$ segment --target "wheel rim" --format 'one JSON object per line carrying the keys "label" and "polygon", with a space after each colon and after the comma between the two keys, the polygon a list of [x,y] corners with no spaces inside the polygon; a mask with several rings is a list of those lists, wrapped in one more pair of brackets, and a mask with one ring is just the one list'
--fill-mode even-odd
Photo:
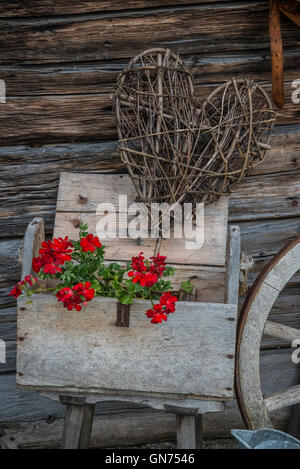
{"label": "wheel rim", "polygon": [[263,269],[250,289],[242,307],[238,324],[235,370],[235,386],[238,403],[245,426],[250,429],[255,429],[263,427],[273,427],[269,415],[269,410],[273,410],[300,402],[300,385],[264,399],[261,389],[259,364],[260,348],[261,339],[264,331],[273,336],[283,338],[300,338],[300,331],[292,328],[267,321],[268,316],[279,294],[290,279],[300,268],[300,235],[282,249]]}

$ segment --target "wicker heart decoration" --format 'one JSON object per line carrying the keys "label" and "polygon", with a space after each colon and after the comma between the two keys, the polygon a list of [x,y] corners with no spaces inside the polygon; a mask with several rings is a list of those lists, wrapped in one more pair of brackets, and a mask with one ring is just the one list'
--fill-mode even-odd
{"label": "wicker heart decoration", "polygon": [[179,57],[167,49],[158,49],[147,50],[134,58],[118,77],[118,86],[115,95],[115,108],[117,120],[121,158],[126,165],[138,194],[137,200],[145,203],[148,207],[151,202],[167,203],[198,202],[210,203],[232,190],[234,185],[242,180],[247,171],[263,161],[269,147],[269,141],[275,117],[269,98],[262,88],[248,79],[231,81],[215,89],[203,103],[197,102],[194,96],[194,88],[192,75]]}

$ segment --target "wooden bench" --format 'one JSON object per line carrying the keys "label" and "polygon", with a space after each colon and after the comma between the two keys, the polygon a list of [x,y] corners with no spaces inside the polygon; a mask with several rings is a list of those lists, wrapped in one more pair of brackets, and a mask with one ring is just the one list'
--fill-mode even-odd
{"label": "wooden bench", "polygon": [[[88,448],[93,419],[94,407],[97,402],[114,400],[145,404],[157,409],[175,413],[177,417],[177,448],[198,448],[201,444],[201,414],[221,411],[225,401],[233,399],[235,346],[239,277],[240,235],[238,226],[227,227],[228,199],[224,196],[216,203],[205,207],[205,245],[199,249],[186,249],[182,239],[162,240],[161,253],[168,256],[168,262],[176,265],[175,288],[184,280],[190,279],[195,286],[194,301],[178,301],[176,311],[165,324],[156,326],[149,323],[144,314],[150,303],[138,299],[131,305],[130,328],[116,327],[116,299],[96,297],[82,312],[66,311],[52,294],[33,295],[31,304],[26,304],[26,299],[18,298],[17,387],[34,390],[50,398],[59,400],[67,405],[62,448]],[[90,232],[95,232],[98,219],[96,212],[99,202],[110,202],[117,206],[120,193],[128,196],[128,206],[135,200],[135,192],[128,175],[62,173],[58,193],[54,237],[69,235],[71,239],[77,239],[80,220],[88,223]],[[146,257],[153,255],[155,239],[105,239],[106,259],[123,262],[143,251]],[[44,236],[43,219],[34,219],[25,233],[22,278],[31,272],[32,257],[37,255]]]}

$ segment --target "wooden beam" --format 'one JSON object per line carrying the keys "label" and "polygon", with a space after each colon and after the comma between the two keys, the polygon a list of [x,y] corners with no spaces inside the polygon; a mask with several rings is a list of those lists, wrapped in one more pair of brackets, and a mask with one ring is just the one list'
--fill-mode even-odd
{"label": "wooden beam", "polygon": [[277,410],[282,408],[291,406],[300,403],[300,385],[297,385],[287,390],[276,393],[264,399],[265,406],[266,406],[269,412]]}
{"label": "wooden beam", "polygon": [[264,328],[264,334],[270,336],[274,338],[286,340],[290,342],[291,344],[294,339],[299,339],[300,337],[300,330],[281,324],[275,323],[271,321],[267,321]]}
{"label": "wooden beam", "polygon": [[229,226],[228,240],[227,249],[227,267],[226,278],[225,303],[238,304],[239,292],[239,286],[240,264],[240,230],[238,226]]}

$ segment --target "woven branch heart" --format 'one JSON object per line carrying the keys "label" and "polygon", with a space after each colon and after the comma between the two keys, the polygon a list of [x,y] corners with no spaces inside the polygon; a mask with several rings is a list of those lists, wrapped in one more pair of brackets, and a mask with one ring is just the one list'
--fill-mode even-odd
{"label": "woven branch heart", "polygon": [[137,200],[145,203],[149,207],[150,203],[200,202],[209,203],[230,192],[235,184],[240,182],[249,169],[262,162],[269,147],[269,141],[275,117],[269,98],[262,88],[248,79],[231,81],[215,89],[207,99],[201,104],[195,100],[192,75],[181,60],[168,49],[151,49],[135,57],[118,78],[118,86],[115,96],[115,106],[118,128],[120,153],[122,160],[126,165],[138,194]]}

